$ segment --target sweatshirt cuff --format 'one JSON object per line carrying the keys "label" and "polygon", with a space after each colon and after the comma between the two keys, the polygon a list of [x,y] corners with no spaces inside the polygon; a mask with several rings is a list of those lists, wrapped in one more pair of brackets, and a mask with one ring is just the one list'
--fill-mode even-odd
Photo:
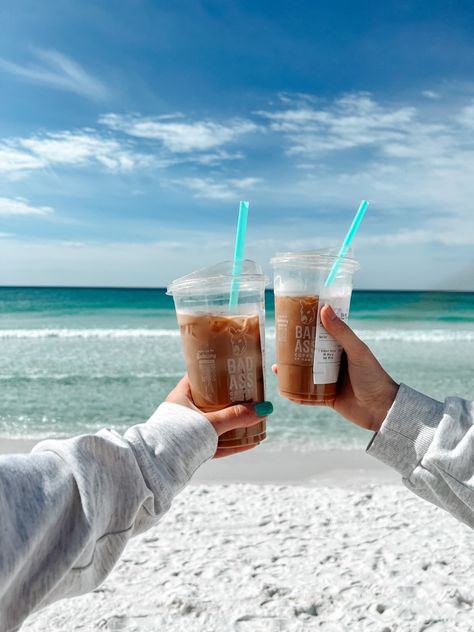
{"label": "sweatshirt cuff", "polygon": [[404,478],[408,478],[423,458],[427,451],[432,441],[437,428],[443,416],[444,404],[420,393],[401,383],[397,395],[379,431],[373,437],[367,448],[367,453],[397,470]]}
{"label": "sweatshirt cuff", "polygon": [[[218,438],[213,426],[204,415],[199,412],[178,404],[166,402],[161,404],[149,420],[144,424],[132,427],[125,433],[124,437],[140,455],[140,460],[147,464],[146,468],[148,483],[154,487],[159,486],[163,492],[168,491],[169,496],[173,496],[186,485],[194,473],[201,465],[215,454]],[[167,490],[163,489],[163,481],[167,481],[164,486]]]}

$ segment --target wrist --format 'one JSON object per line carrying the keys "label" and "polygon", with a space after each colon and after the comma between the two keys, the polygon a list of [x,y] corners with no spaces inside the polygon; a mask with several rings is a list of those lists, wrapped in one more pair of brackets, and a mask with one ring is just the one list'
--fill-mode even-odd
{"label": "wrist", "polygon": [[379,399],[372,408],[369,421],[369,429],[378,433],[391,408],[399,390],[399,384],[392,380],[391,379],[384,389],[383,393]]}

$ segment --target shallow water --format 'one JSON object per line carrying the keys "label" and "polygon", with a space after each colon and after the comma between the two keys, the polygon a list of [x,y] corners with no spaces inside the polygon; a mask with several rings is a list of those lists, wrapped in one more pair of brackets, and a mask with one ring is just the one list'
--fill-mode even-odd
{"label": "shallow water", "polygon": [[[0,435],[4,437],[25,437],[65,436],[109,426],[120,430],[146,419],[174,385],[184,371],[180,340],[171,299],[162,290],[55,288],[0,288]],[[354,292],[351,309],[351,323],[394,378],[439,399],[452,395],[474,398],[474,293],[399,292]],[[268,445],[277,448],[290,444],[296,449],[361,446],[367,442],[366,433],[342,421],[329,409],[299,407],[277,396],[275,377],[267,370],[267,398],[274,402],[275,410],[269,423]],[[267,368],[274,361],[274,324],[273,295],[267,294]]]}

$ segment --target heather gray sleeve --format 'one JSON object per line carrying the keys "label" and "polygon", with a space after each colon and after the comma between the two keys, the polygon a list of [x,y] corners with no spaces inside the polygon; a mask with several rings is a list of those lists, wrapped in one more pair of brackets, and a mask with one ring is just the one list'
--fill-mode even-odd
{"label": "heather gray sleeve", "polygon": [[448,511],[459,520],[474,528],[474,402],[455,397],[447,398],[444,404],[428,397],[402,384],[399,389],[397,396],[379,432],[375,434],[367,449],[368,453],[396,469],[401,475],[406,486],[421,497]]}
{"label": "heather gray sleeve", "polygon": [[95,435],[86,435],[63,441],[46,441],[38,444],[30,455],[11,455],[0,457],[0,632],[16,630],[30,613],[58,599],[87,592],[100,584],[113,568],[130,537],[154,525],[168,509],[174,496],[184,487],[197,468],[214,454],[217,444],[217,436],[211,424],[199,413],[175,404],[163,403],[147,423],[130,428],[123,437],[111,430],[103,430]]}

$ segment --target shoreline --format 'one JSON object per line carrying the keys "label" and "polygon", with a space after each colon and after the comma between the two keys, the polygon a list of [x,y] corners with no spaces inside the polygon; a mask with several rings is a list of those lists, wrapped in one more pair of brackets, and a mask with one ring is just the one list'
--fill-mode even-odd
{"label": "shoreline", "polygon": [[[315,486],[359,488],[369,485],[401,484],[399,474],[365,453],[365,449],[335,449],[306,451],[282,450],[274,451],[261,447],[239,455],[209,461],[199,468],[191,481],[191,485],[212,485],[238,483],[263,484],[282,484],[294,486]],[[27,453],[40,441],[0,438],[0,454]]]}

